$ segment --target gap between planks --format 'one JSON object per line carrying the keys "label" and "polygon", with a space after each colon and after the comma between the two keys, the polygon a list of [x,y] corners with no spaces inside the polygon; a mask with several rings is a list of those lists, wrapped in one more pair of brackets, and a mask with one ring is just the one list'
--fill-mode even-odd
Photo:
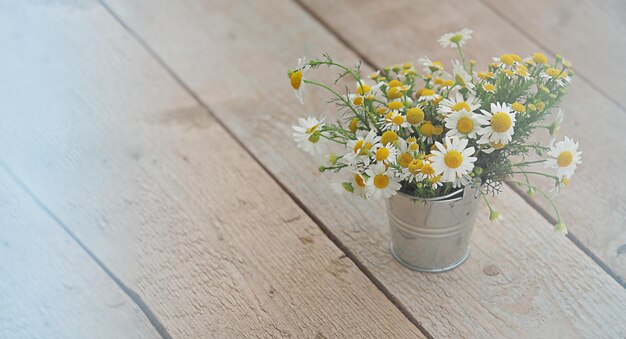
{"label": "gap between planks", "polygon": [[[115,20],[148,52],[170,75],[211,117],[215,119],[228,135],[232,137],[241,148],[258,163],[265,173],[269,175],[272,179],[291,199],[308,216],[315,222],[324,234],[343,252],[346,257],[352,261],[355,265],[390,302],[415,326],[416,326],[425,337],[430,339],[434,338],[410,312],[375,276],[375,275],[358,260],[354,253],[347,248],[330,230],[292,191],[276,178],[276,177],[248,148],[211,109],[208,104],[204,102],[142,38],[122,20],[104,0],[97,0]],[[136,296],[150,314],[153,314],[134,291],[127,289]],[[110,272],[94,257],[94,258],[108,274]],[[66,229],[75,240],[78,241],[70,231]],[[155,317],[155,321],[165,330]],[[169,336],[163,338],[171,338],[167,332],[164,333]],[[48,211],[47,207],[43,206],[41,207]],[[311,13],[307,9],[306,13]],[[118,282],[124,286],[122,282]]]}
{"label": "gap between planks", "polygon": [[107,275],[140,309],[161,337],[165,339],[170,339],[172,338],[165,328],[143,300],[140,295],[123,283],[112,271],[107,268],[99,258],[84,245],[68,227],[64,224],[62,220],[47,207],[21,179],[15,172],[8,167],[4,162],[0,161],[0,170],[4,171],[33,201],[41,209],[95,262],[98,267],[104,271]]}
{"label": "gap between planks", "polygon": [[[293,0],[300,8],[315,20],[347,48],[357,55],[367,66],[373,69],[382,69],[374,62],[334,29],[321,17],[300,0]],[[574,236],[568,233],[566,236],[572,243],[586,255],[592,259],[596,264],[612,278],[626,290],[626,281],[620,277],[605,263],[585,246]],[[527,195],[520,191],[516,185],[509,182],[504,182],[509,187],[525,201],[545,219],[551,224],[555,224],[556,220],[544,209],[536,202],[531,200]],[[621,110],[626,110],[622,105],[611,98],[586,78],[578,72],[576,73],[595,90],[605,98],[616,104]],[[551,50],[539,42],[515,25],[511,24],[514,29],[518,31],[532,42],[553,54]],[[497,15],[505,19],[500,12],[493,8],[482,0],[480,0],[486,7]],[[297,198],[293,197],[299,205],[301,205]],[[303,206],[302,208],[309,214],[308,210]],[[312,217],[316,222],[318,218]]]}

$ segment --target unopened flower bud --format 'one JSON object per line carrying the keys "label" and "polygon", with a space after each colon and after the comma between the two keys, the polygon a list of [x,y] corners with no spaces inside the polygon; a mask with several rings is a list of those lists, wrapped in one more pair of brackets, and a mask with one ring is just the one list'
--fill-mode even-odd
{"label": "unopened flower bud", "polygon": [[492,210],[490,213],[489,217],[490,221],[495,222],[500,220],[501,216],[501,215],[498,211]]}
{"label": "unopened flower bud", "polygon": [[568,234],[568,232],[566,226],[563,222],[559,221],[554,227],[555,231],[560,233],[567,234]]}

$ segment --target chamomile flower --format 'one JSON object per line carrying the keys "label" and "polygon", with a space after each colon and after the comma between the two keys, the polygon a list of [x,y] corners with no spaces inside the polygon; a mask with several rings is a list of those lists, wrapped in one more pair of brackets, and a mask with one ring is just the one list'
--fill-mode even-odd
{"label": "chamomile flower", "polygon": [[417,180],[420,181],[427,180],[431,180],[435,178],[438,175],[433,167],[431,161],[427,160],[422,160],[422,162],[421,166],[419,170],[420,174]]}
{"label": "chamomile flower", "polygon": [[463,66],[459,60],[452,60],[453,69],[453,73],[454,79],[457,84],[463,88],[467,88],[468,90],[473,91],[474,85],[472,82],[472,77],[465,70]]}
{"label": "chamomile flower", "polygon": [[371,86],[363,79],[361,79],[360,82],[356,81],[356,86],[355,93],[347,95],[347,99],[351,101],[353,105],[358,106],[362,106],[366,99],[373,100],[376,98],[376,90],[384,83],[378,83],[375,85]]}
{"label": "chamomile flower", "polygon": [[374,159],[376,163],[391,164],[396,162],[396,158],[398,150],[390,143],[377,149],[374,153]]}
{"label": "chamomile flower", "polygon": [[322,138],[320,130],[324,126],[323,119],[319,120],[313,117],[309,117],[305,119],[301,118],[298,119],[299,126],[292,126],[294,131],[293,135],[294,139],[297,143],[297,147],[313,155],[322,155],[326,150],[326,139]]}
{"label": "chamomile flower", "polygon": [[[512,54],[504,54],[499,57],[499,58],[495,57],[492,59],[495,65],[500,68],[509,69],[513,69],[516,64],[519,61],[516,61],[516,55]],[[520,58],[519,62],[523,61]]]}
{"label": "chamomile flower", "polygon": [[434,90],[426,88],[425,88],[421,90],[421,92],[418,101],[433,101],[439,99],[440,95],[435,92]]}
{"label": "chamomile flower", "polygon": [[564,119],[564,115],[565,115],[563,110],[559,108],[559,109],[554,122],[549,126],[550,141],[549,144],[552,145],[555,141],[558,135],[561,125],[562,124]]}
{"label": "chamomile flower", "polygon": [[476,111],[480,106],[480,100],[469,93],[467,99],[464,99],[461,93],[457,92],[454,97],[451,96],[442,100],[438,107],[438,112],[444,116],[451,114],[449,113],[458,112],[464,110],[470,112]]}
{"label": "chamomile flower", "polygon": [[392,168],[388,168],[382,163],[378,163],[371,166],[365,171],[369,178],[366,183],[373,199],[385,199],[396,194],[401,187],[400,178],[397,176]]}
{"label": "chamomile flower", "polygon": [[563,178],[552,188],[551,188],[549,192],[550,194],[553,198],[557,196],[560,192],[562,190],[569,185],[570,181],[570,179],[568,178]]}
{"label": "chamomile flower", "polygon": [[492,103],[489,111],[481,110],[482,114],[478,118],[478,122],[484,126],[479,133],[483,137],[477,142],[480,144],[494,143],[507,145],[512,139],[516,118],[515,119],[516,114],[507,103]]}
{"label": "chamomile flower", "polygon": [[558,85],[562,87],[566,86],[567,84],[571,82],[571,78],[569,76],[567,71],[565,70],[560,70],[553,68],[548,68],[541,73],[541,77],[548,80],[549,81],[553,81]]}
{"label": "chamomile flower", "polygon": [[490,93],[494,93],[495,91],[495,85],[492,84],[487,82],[484,82],[482,86],[482,89],[486,92]]}
{"label": "chamomile flower", "polygon": [[304,79],[304,75],[309,68],[305,57],[303,57],[298,59],[298,65],[295,71],[291,72],[289,76],[290,78],[290,83],[292,87],[295,91],[296,96],[303,105],[303,100],[304,86],[305,84]]}
{"label": "chamomile flower", "polygon": [[573,174],[577,166],[582,163],[581,158],[582,152],[578,151],[578,143],[567,137],[563,140],[557,142],[549,148],[551,149],[547,153],[551,158],[546,159],[545,165],[549,168],[556,168],[557,170],[556,176],[560,179],[566,178],[569,179]]}
{"label": "chamomile flower", "polygon": [[478,159],[473,156],[475,152],[474,147],[467,147],[468,139],[461,139],[454,137],[445,137],[445,144],[435,142],[436,148],[430,152],[434,155],[431,158],[433,168],[437,174],[441,174],[441,180],[445,182],[452,182],[457,186],[461,184],[465,184],[469,182],[469,175],[472,171],[474,167],[474,162]]}
{"label": "chamomile flower", "polygon": [[408,168],[409,164],[414,158],[415,151],[412,150],[412,143],[411,145],[404,139],[399,139],[397,143],[397,163],[400,167],[404,168]]}
{"label": "chamomile flower", "polygon": [[433,190],[438,188],[439,187],[443,186],[443,184],[441,180],[441,175],[435,175],[434,177],[428,180],[428,182],[431,186]]}
{"label": "chamomile flower", "polygon": [[377,136],[375,131],[369,131],[366,135],[364,131],[360,131],[357,135],[357,140],[349,140],[346,145],[347,149],[347,153],[341,158],[341,161],[348,164],[355,164],[358,160],[363,161],[367,165],[371,162],[370,155],[375,153],[377,148],[381,147],[380,141],[381,137]]}
{"label": "chamomile flower", "polygon": [[418,182],[422,180],[422,176],[421,169],[423,167],[424,161],[421,159],[416,158],[411,161],[407,167],[407,172],[405,180],[409,182]]}
{"label": "chamomile flower", "polygon": [[426,72],[434,73],[441,72],[443,71],[444,67],[442,63],[438,61],[432,61],[427,57],[422,57],[424,58],[420,58],[418,62],[423,66],[424,66],[423,71]]}
{"label": "chamomile flower", "polygon": [[470,112],[464,109],[463,110],[452,113],[445,118],[445,125],[449,130],[446,134],[446,136],[451,137],[455,136],[460,138],[464,137],[471,138],[476,138],[477,133],[481,131],[481,126],[479,120],[478,122],[479,115],[473,112]]}
{"label": "chamomile flower", "polygon": [[430,121],[425,121],[419,128],[419,132],[421,140],[430,144],[434,143],[435,127]]}
{"label": "chamomile flower", "polygon": [[400,128],[409,128],[412,126],[403,115],[394,111],[391,111],[385,116],[383,130],[391,130],[396,132],[400,130]]}
{"label": "chamomile flower", "polygon": [[334,182],[331,185],[336,192],[340,194],[345,193],[352,193],[362,198],[367,199],[369,195],[368,187],[366,184],[366,180],[362,173],[358,171],[354,170],[349,170],[344,172],[343,171],[344,176],[340,181]]}
{"label": "chamomile flower", "polygon": [[471,38],[473,31],[466,28],[463,28],[462,30],[455,32],[447,33],[441,36],[439,40],[440,45],[445,48],[448,47],[454,48],[458,46],[460,47]]}

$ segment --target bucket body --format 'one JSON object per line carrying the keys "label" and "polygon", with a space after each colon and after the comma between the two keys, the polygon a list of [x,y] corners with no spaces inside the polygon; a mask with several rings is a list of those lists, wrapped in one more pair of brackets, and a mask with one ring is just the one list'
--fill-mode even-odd
{"label": "bucket body", "polygon": [[466,187],[443,197],[427,199],[414,197],[401,193],[396,194],[387,200],[387,210],[391,232],[391,251],[394,257],[402,264],[414,270],[428,272],[442,272],[455,268],[465,261],[469,254],[469,241],[473,228],[476,215],[479,195],[475,187]]}

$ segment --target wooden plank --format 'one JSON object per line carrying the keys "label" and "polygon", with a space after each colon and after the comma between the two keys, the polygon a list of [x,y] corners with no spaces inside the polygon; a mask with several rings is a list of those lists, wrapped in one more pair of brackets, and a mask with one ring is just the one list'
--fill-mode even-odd
{"label": "wooden plank", "polygon": [[598,1],[586,0],[568,1],[558,0],[505,1],[483,0],[492,8],[518,29],[553,52],[563,54],[571,62],[578,73],[624,108],[623,97],[626,92],[626,68],[623,63],[626,58],[626,2],[619,0]]}
{"label": "wooden plank", "polygon": [[[328,98],[326,94],[309,88],[305,98],[306,106],[301,106],[294,98],[285,76],[285,69],[293,66],[296,59],[303,54],[311,56],[327,50],[338,60],[349,63],[358,58],[295,4],[287,1],[241,2],[200,0],[174,4],[166,1],[156,1],[149,4],[108,1],[113,10],[179,75],[246,146],[351,252],[433,336],[498,337],[603,336],[607,337],[624,335],[626,292],[593,262],[564,237],[554,235],[545,220],[509,189],[502,193],[499,206],[509,221],[499,225],[487,224],[485,207],[481,212],[473,239],[470,259],[460,268],[445,274],[423,274],[407,270],[393,260],[388,251],[389,236],[383,203],[346,200],[333,194],[329,186],[330,178],[316,172],[318,161],[297,150],[291,139],[290,125],[309,112],[326,112],[331,121],[334,116],[322,103]],[[350,29],[357,31],[370,23],[363,21]]]}
{"label": "wooden plank", "polygon": [[[421,56],[428,55],[435,60],[446,61],[459,56],[455,50],[441,48],[436,41],[443,32],[454,31],[462,27],[470,27],[475,31],[474,38],[466,45],[465,54],[477,60],[484,67],[491,57],[511,52],[526,56],[541,49],[532,42],[523,37],[503,19],[478,2],[467,3],[461,0],[443,2],[435,6],[429,1],[400,0],[387,5],[382,9],[378,4],[371,2],[343,1],[339,2],[306,0],[306,4],[324,21],[357,49],[380,65],[395,63],[407,59],[416,61]],[[575,78],[562,105],[567,115],[560,135],[568,135],[579,141],[583,152],[583,165],[578,168],[570,186],[557,198],[562,214],[572,236],[609,268],[621,283],[626,285],[626,207],[621,202],[626,200],[626,188],[614,183],[614,178],[623,177],[623,160],[626,156],[622,133],[626,128],[625,112],[605,98],[581,78]],[[544,213],[553,214],[548,204],[539,202]],[[363,22],[368,22],[367,29],[350,29]],[[423,8],[429,8],[429,16],[423,16]],[[602,164],[602,174],[598,175],[598,167],[594,164]],[[407,34],[411,35],[407,44]],[[381,35],[373,32],[386,32]]]}
{"label": "wooden plank", "polygon": [[254,160],[209,115],[98,3],[85,2],[82,6],[42,6],[17,2],[0,14],[3,25],[0,41],[13,52],[2,54],[2,120],[0,124],[0,156],[102,262],[141,297],[173,337],[389,337],[422,337],[420,332],[322,232]]}
{"label": "wooden plank", "polygon": [[0,223],[2,227],[0,234],[0,310],[0,337],[7,338],[108,338],[114,337],[155,338],[160,337],[141,310],[62,228],[39,207],[4,171],[0,169]]}

